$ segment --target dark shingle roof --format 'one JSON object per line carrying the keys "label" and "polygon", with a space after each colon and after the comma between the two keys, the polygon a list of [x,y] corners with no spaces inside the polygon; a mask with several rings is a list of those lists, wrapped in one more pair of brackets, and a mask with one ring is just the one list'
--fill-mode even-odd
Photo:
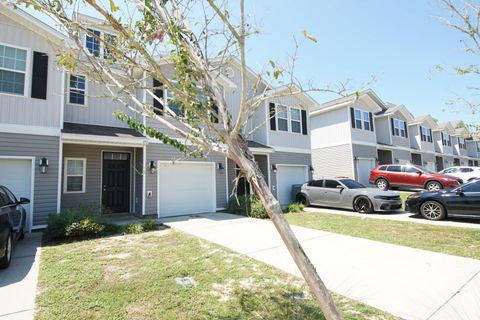
{"label": "dark shingle roof", "polygon": [[95,135],[115,137],[143,137],[143,135],[136,131],[132,129],[128,128],[124,128],[104,126],[97,125],[83,124],[71,123],[65,122],[61,133],[79,134],[88,135]]}
{"label": "dark shingle roof", "polygon": [[248,143],[248,147],[251,148],[261,148],[272,149],[272,148],[267,146],[254,141],[248,140],[247,143]]}

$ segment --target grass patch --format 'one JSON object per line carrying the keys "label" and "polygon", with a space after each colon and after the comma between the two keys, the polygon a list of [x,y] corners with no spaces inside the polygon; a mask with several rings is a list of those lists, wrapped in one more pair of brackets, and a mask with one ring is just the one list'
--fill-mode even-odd
{"label": "grass patch", "polygon": [[480,231],[477,229],[437,226],[407,222],[393,221],[370,218],[354,217],[316,212],[314,213],[303,213],[287,214],[286,217],[290,224],[336,233],[405,246],[459,256],[480,259]]}
{"label": "grass patch", "polygon": [[[135,235],[128,235],[62,244],[42,248],[37,301],[36,319],[222,319],[324,319],[321,313],[307,291],[303,281],[271,267],[213,244],[179,232],[166,230]],[[389,315],[363,304],[338,296],[334,296],[346,319],[395,319]],[[175,278],[191,277],[197,284],[185,287],[177,284]]]}

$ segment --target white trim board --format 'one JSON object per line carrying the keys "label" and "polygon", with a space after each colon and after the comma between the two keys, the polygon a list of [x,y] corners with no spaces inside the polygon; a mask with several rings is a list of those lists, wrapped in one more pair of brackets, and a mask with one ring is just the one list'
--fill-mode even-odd
{"label": "white trim board", "polygon": [[79,144],[87,144],[100,145],[98,144],[106,145],[130,147],[142,147],[146,140],[145,138],[121,137],[110,137],[95,135],[87,135],[66,133],[62,133],[61,137],[64,143]]}
{"label": "white trim board", "polygon": [[55,136],[57,137],[61,135],[61,129],[58,127],[47,127],[39,126],[21,125],[15,124],[1,123],[0,128],[0,132],[4,133],[21,134],[43,135],[44,136]]}
{"label": "white trim board", "polygon": [[274,147],[275,152],[281,152],[298,153],[302,153],[309,154],[311,153],[311,149],[296,148],[284,147],[271,146],[273,149]]}

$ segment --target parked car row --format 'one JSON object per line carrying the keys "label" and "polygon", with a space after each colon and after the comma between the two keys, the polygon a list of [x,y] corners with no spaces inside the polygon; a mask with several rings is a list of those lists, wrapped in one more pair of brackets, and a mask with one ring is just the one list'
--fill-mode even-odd
{"label": "parked car row", "polygon": [[422,188],[426,191],[414,193],[407,198],[404,210],[419,214],[426,219],[433,220],[442,220],[449,214],[456,215],[475,215],[480,216],[480,168],[472,167],[456,167],[448,168],[437,174],[425,167],[414,165],[387,164],[378,166],[371,171],[369,182],[377,187],[375,188],[368,187],[354,180],[347,178],[337,178],[314,180],[305,183],[294,191],[296,201],[307,205],[311,205],[353,210],[362,213],[399,211],[403,209],[402,202],[398,193],[387,190],[391,188]]}

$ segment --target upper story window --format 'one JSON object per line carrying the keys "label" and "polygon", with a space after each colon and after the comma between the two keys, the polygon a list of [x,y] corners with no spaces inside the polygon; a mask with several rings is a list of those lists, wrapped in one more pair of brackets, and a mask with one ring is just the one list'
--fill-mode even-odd
{"label": "upper story window", "polygon": [[93,56],[98,57],[100,56],[100,42],[101,32],[97,30],[91,29],[87,29],[89,33],[86,34],[86,46],[88,50]]}
{"label": "upper story window", "polygon": [[292,108],[290,109],[291,121],[291,131],[295,133],[301,133],[301,110],[297,108]]}
{"label": "upper story window", "polygon": [[24,95],[25,93],[26,67],[27,63],[27,50],[3,45],[0,45],[0,92],[15,94],[20,95]]}
{"label": "upper story window", "polygon": [[392,118],[393,127],[392,132],[393,135],[396,136],[406,138],[408,137],[406,122],[402,120]]}
{"label": "upper story window", "polygon": [[69,103],[72,104],[81,105],[85,105],[86,89],[86,80],[85,76],[77,75],[70,75],[69,84]]}
{"label": "upper story window", "polygon": [[372,113],[364,111],[357,109],[351,108],[352,124],[352,128],[361,129],[369,131],[373,131],[373,117]]}
{"label": "upper story window", "polygon": [[432,136],[432,132],[431,129],[421,126],[420,127],[420,133],[421,141],[428,142],[433,142]]}
{"label": "upper story window", "polygon": [[175,115],[180,116],[184,116],[184,107],[176,100],[175,99],[173,92],[169,89],[165,87],[164,90],[164,95],[166,104]]}
{"label": "upper story window", "polygon": [[283,131],[288,131],[288,107],[281,105],[277,105],[276,115],[277,117],[277,122],[278,130]]}
{"label": "upper story window", "polygon": [[104,33],[104,50],[103,55],[104,59],[112,59],[112,52],[110,48],[112,46],[114,46],[117,39],[118,38],[114,35],[108,34],[109,33]]}
{"label": "upper story window", "polygon": [[465,139],[463,138],[458,138],[458,140],[459,148],[462,149],[466,150],[467,149]]}
{"label": "upper story window", "polygon": [[477,153],[478,152],[480,152],[480,142],[476,142]]}
{"label": "upper story window", "polygon": [[451,138],[449,134],[444,132],[441,133],[442,139],[442,144],[445,146],[451,146]]}

